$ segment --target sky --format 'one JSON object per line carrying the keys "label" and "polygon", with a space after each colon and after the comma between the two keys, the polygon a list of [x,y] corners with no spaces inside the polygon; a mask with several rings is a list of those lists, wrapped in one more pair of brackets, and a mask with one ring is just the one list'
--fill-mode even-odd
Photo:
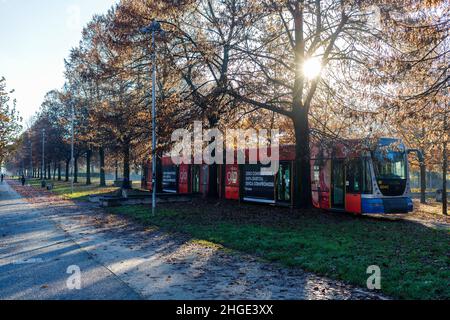
{"label": "sky", "polygon": [[51,90],[61,88],[64,83],[64,59],[68,57],[71,48],[77,46],[81,38],[81,32],[83,28],[90,20],[94,14],[106,13],[111,6],[118,2],[118,0],[0,0],[0,78],[5,76],[8,89],[16,90],[11,96],[17,99],[17,108],[24,119],[24,125],[39,108],[46,93]]}

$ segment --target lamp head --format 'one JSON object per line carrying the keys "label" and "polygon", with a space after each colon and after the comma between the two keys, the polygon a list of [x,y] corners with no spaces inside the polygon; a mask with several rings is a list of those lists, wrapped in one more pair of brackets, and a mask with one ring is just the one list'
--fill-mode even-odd
{"label": "lamp head", "polygon": [[158,32],[162,31],[161,26],[161,24],[157,21],[155,20],[154,19],[150,25],[150,29],[153,31]]}
{"label": "lamp head", "polygon": [[143,33],[149,33],[153,32],[162,34],[164,32],[161,27],[161,25],[158,21],[154,20],[153,20],[150,25],[142,28],[139,30]]}

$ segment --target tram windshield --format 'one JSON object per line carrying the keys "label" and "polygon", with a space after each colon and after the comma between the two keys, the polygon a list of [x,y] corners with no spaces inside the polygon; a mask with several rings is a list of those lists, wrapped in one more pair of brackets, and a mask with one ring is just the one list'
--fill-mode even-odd
{"label": "tram windshield", "polygon": [[375,157],[373,158],[375,173],[377,179],[406,179],[406,161],[404,152],[394,151],[390,151],[383,155],[382,153],[378,152],[375,153]]}
{"label": "tram windshield", "polygon": [[375,176],[377,182],[380,190],[385,196],[395,196],[402,195],[404,192],[406,187],[407,173],[406,153],[404,148],[397,140],[397,145],[392,145],[384,143],[385,144],[379,146],[372,154],[372,158]]}

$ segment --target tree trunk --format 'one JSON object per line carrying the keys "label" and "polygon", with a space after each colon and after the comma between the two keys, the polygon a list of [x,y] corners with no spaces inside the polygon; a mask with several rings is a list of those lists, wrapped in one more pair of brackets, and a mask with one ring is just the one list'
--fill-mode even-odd
{"label": "tree trunk", "polygon": [[119,180],[118,179],[118,161],[116,158],[115,165],[115,181]]}
{"label": "tree trunk", "polygon": [[47,166],[47,179],[50,180],[51,178],[51,166],[50,162]]}
{"label": "tree trunk", "polygon": [[77,183],[78,183],[78,157],[74,157],[74,174],[73,172],[74,176],[73,179],[74,181],[72,182]]}
{"label": "tree trunk", "polygon": [[[211,198],[217,198],[218,196],[218,188],[217,179],[218,181],[217,173],[218,167],[217,163],[213,163],[213,164],[208,166],[208,189],[207,196]],[[212,116],[208,118],[209,127],[211,128],[215,128],[217,126],[219,118],[215,115],[212,115]],[[214,157],[216,156],[215,149],[212,152],[211,156]],[[209,143],[213,143],[215,141],[215,137],[214,139]]]}
{"label": "tree trunk", "polygon": [[65,181],[68,182],[69,180],[70,160],[66,160],[65,171]]}
{"label": "tree trunk", "polygon": [[148,164],[144,161],[142,165],[142,171],[141,184],[141,188],[146,189],[147,189],[148,183],[147,185],[148,177]]}
{"label": "tree trunk", "polygon": [[123,179],[122,188],[125,189],[129,189],[131,188],[130,181],[130,148],[128,143],[125,143],[125,144],[123,148]]}
{"label": "tree trunk", "polygon": [[59,181],[63,180],[61,178],[61,161],[59,161],[58,164],[58,181]]}
{"label": "tree trunk", "polygon": [[91,159],[92,151],[90,150],[89,149],[86,153],[86,185],[91,185]]}
{"label": "tree trunk", "polygon": [[208,186],[208,197],[213,198],[217,198],[218,196],[217,179],[218,181],[217,173],[218,167],[216,163],[213,164],[209,166],[208,179],[209,177]]}
{"label": "tree trunk", "polygon": [[55,160],[53,168],[53,179],[55,182],[56,178],[57,164]]}
{"label": "tree trunk", "polygon": [[297,177],[294,181],[294,206],[300,208],[310,208],[312,205],[310,163],[310,143],[309,128],[308,113],[305,107],[300,108],[296,108],[293,121],[295,133],[296,143],[295,151],[296,155],[295,168],[295,172]]}
{"label": "tree trunk", "polygon": [[102,147],[101,146],[99,150],[100,166],[100,186],[102,187],[106,186],[105,171],[105,157],[104,148]]}
{"label": "tree trunk", "polygon": [[[425,163],[421,163],[420,166],[420,203],[425,204],[426,202],[426,167]],[[422,149],[422,154],[424,154],[423,151]]]}
{"label": "tree trunk", "polygon": [[[448,210],[447,189],[447,169],[448,165],[447,150],[447,142],[446,137],[444,134],[443,151],[443,167],[442,165],[443,173],[442,194],[442,213],[447,216]],[[444,116],[444,132],[446,132],[447,126],[447,120]]]}
{"label": "tree trunk", "polygon": [[159,152],[157,152],[156,165],[156,192],[158,193],[162,193],[163,187],[163,177],[162,158],[162,154],[159,150]]}

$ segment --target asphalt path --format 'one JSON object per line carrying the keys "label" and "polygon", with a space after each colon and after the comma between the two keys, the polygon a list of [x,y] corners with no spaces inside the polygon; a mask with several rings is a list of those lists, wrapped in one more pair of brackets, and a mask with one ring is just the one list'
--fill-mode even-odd
{"label": "asphalt path", "polygon": [[122,300],[141,299],[140,295],[110,270],[99,263],[85,250],[76,243],[72,238],[41,212],[28,203],[4,181],[0,186],[0,299],[13,300],[17,299],[36,300],[71,300],[75,299],[90,300],[116,299]]}

